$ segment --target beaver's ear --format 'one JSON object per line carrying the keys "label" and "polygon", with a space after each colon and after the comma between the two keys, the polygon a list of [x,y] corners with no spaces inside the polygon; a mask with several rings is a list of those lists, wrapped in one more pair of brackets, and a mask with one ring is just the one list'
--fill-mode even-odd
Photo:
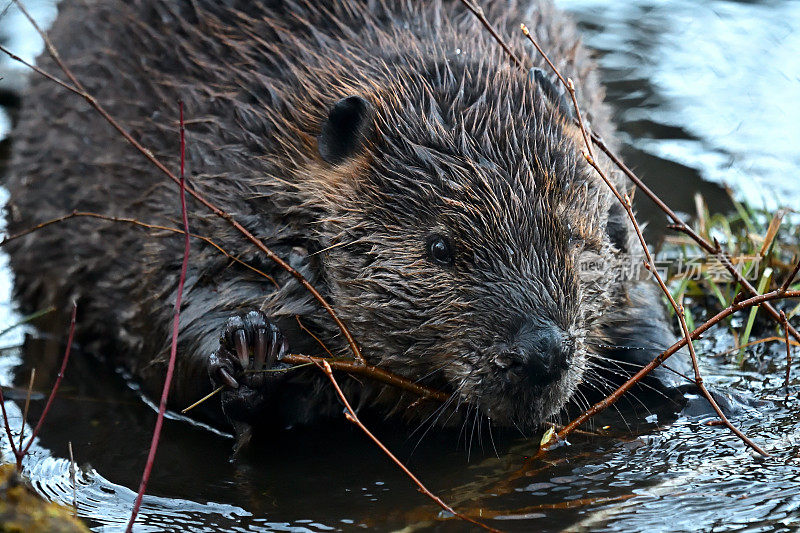
{"label": "beaver's ear", "polygon": [[566,89],[560,84],[558,89],[541,68],[534,67],[529,70],[529,77],[542,92],[547,99],[569,119],[575,119],[572,107],[566,96]]}
{"label": "beaver's ear", "polygon": [[326,162],[334,165],[342,163],[358,152],[369,134],[372,122],[372,107],[370,103],[360,96],[350,96],[337,101],[329,111],[327,119],[322,125],[321,132],[318,138],[318,150],[321,157]]}

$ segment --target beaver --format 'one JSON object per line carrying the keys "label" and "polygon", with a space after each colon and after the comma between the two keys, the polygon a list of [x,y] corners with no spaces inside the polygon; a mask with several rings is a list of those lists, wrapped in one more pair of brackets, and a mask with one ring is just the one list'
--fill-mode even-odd
{"label": "beaver", "polygon": [[[104,2],[64,0],[50,36],[77,77],[133,136],[172,168],[178,168],[177,102],[185,103],[187,183],[231,215],[308,279],[328,300],[354,336],[368,362],[450,395],[450,413],[438,407],[437,423],[447,426],[469,415],[526,431],[561,413],[569,401],[613,386],[675,339],[655,285],[617,275],[637,246],[625,211],[582,156],[583,142],[570,105],[549,69],[518,32],[524,20],[561,70],[581,88],[577,101],[588,124],[614,147],[614,130],[593,60],[581,45],[573,22],[546,1],[485,1],[485,15],[498,26],[525,68],[516,67],[461,1],[447,0],[423,2],[356,0],[117,0]],[[296,280],[249,245],[228,224],[189,199],[190,229],[273,277],[274,284],[197,239],[192,243],[180,320],[178,357],[170,404],[182,407],[224,384],[223,394],[201,406],[199,416],[245,428],[277,421],[288,426],[342,413],[318,368],[288,369],[282,358],[287,352],[349,357],[347,342],[320,306]],[[181,235],[96,219],[74,219],[19,238],[8,246],[19,299],[28,309],[79,302],[78,337],[86,347],[128,370],[150,394],[161,390],[168,358],[172,315],[184,249]],[[8,232],[13,233],[76,209],[132,218],[151,224],[179,226],[179,197],[172,183],[113,131],[87,103],[44,79],[32,78],[14,134],[7,211]],[[348,395],[381,414],[424,412],[406,392],[343,376]],[[621,191],[626,184],[606,159],[597,160]],[[54,73],[55,63],[43,54],[40,66]],[[654,383],[669,383],[664,373]]]}

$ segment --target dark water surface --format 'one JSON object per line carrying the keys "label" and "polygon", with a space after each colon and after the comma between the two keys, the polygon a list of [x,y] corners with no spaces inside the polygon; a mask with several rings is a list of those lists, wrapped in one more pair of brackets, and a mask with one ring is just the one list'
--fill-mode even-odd
{"label": "dark water surface", "polygon": [[[800,525],[800,378],[794,377],[787,399],[782,388],[783,351],[759,353],[760,363],[740,370],[726,358],[703,358],[706,379],[722,390],[735,390],[769,403],[736,416],[735,423],[773,455],[757,459],[725,430],[704,425],[705,419],[684,417],[674,421],[634,413],[621,406],[634,435],[616,415],[605,419],[610,436],[602,438],[573,437],[571,446],[554,451],[543,461],[525,461],[538,448],[538,440],[495,436],[493,445],[484,427],[481,441],[458,434],[428,434],[418,447],[419,435],[408,437],[408,429],[376,426],[379,434],[432,489],[459,508],[497,517],[491,524],[511,531],[797,531]],[[800,59],[800,1],[733,2],[653,1],[614,2],[560,1],[579,20],[587,43],[597,51],[625,145],[625,158],[676,210],[692,212],[694,192],[703,193],[714,211],[730,206],[721,185],[727,182],[739,198],[756,204],[800,206],[800,128]],[[137,531],[300,531],[426,529],[461,531],[464,523],[436,520],[438,512],[356,429],[342,425],[275,434],[275,442],[231,464],[229,437],[172,416],[165,425],[157,461]],[[153,408],[123,379],[78,350],[73,356],[56,404],[24,467],[40,493],[67,504],[72,501],[67,443],[71,441],[81,470],[77,488],[78,511],[96,531],[117,531],[125,525],[144,462],[155,417]],[[19,329],[0,337],[0,376],[12,425],[18,432],[30,368],[37,371],[29,419],[36,422],[57,369],[67,324],[54,319],[27,338]],[[0,20],[0,38],[14,51],[30,59],[42,45],[13,6]],[[20,319],[10,298],[12,278],[5,256],[0,253],[0,330]],[[20,87],[22,69],[0,60],[0,98],[4,106],[14,105],[10,95]],[[731,345],[727,335],[719,331],[701,346],[706,352],[721,352]],[[44,24],[56,16],[52,1],[27,2]],[[664,224],[663,217],[642,201],[638,208],[657,233]],[[0,111],[0,136],[8,135],[14,109]],[[7,440],[2,439],[2,452],[10,458]]]}

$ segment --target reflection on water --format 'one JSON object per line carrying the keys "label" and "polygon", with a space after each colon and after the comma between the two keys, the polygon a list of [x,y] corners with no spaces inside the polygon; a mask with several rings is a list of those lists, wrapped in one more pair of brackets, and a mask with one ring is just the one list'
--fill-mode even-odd
{"label": "reflection on water", "polygon": [[[800,168],[800,106],[800,62],[797,58],[800,47],[800,3],[793,1],[758,1],[752,2],[673,0],[668,2],[640,1],[561,0],[557,3],[574,14],[581,23],[587,44],[599,51],[610,98],[617,104],[617,119],[628,143],[645,154],[694,169],[706,181],[731,184],[739,196],[755,204],[800,206],[800,188],[796,179]],[[648,168],[647,178],[674,184],[671,165],[660,171]]]}
{"label": "reflection on water", "polygon": [[[770,403],[737,416],[736,423],[773,455],[769,459],[755,458],[728,431],[704,425],[704,420],[682,418],[668,425],[654,413],[634,437],[615,415],[606,420],[615,436],[595,440],[575,436],[571,446],[549,454],[547,463],[525,461],[537,449],[537,441],[508,437],[485,442],[469,463],[456,435],[429,434],[421,446],[402,429],[380,428],[379,433],[435,491],[459,507],[498,517],[495,524],[510,531],[636,531],[753,530],[792,531],[800,527],[800,381],[795,378],[787,400],[782,389],[782,352],[768,350],[760,356],[767,373],[737,369],[725,359],[703,358],[706,379],[723,389],[739,390]],[[731,183],[737,195],[750,201],[798,205],[800,158],[797,153],[800,86],[799,37],[800,3],[791,1],[736,2],[560,0],[579,20],[587,43],[597,51],[624,142],[626,160],[677,210],[692,211],[692,192],[701,191],[715,210],[729,205],[719,183]],[[401,474],[353,428],[338,426],[289,431],[235,463],[229,462],[231,439],[175,418],[166,421],[162,443],[142,514],[141,531],[287,530],[323,531],[366,527],[381,530],[415,524],[424,529],[436,513]],[[116,531],[125,524],[145,458],[154,419],[153,411],[125,381],[77,349],[52,412],[24,467],[40,493],[67,504],[72,501],[67,445],[71,440],[81,470],[77,484],[79,513],[98,531]],[[24,388],[31,369],[38,369],[30,420],[37,420],[58,365],[67,322],[54,315],[41,323],[39,333],[19,349],[24,337],[21,328],[0,338],[0,379],[6,389],[12,426],[19,429]],[[12,7],[0,20],[0,39],[28,59],[42,48],[21,16]],[[10,301],[11,277],[4,255],[0,254],[0,330],[19,319]],[[1,60],[0,96],[20,85],[19,69]],[[27,1],[45,24],[56,15],[51,0]],[[643,202],[638,209],[659,228],[664,218]],[[707,336],[717,351],[731,341],[721,330]],[[438,530],[462,531],[462,523],[438,522]],[[9,118],[2,114],[0,136],[8,134]],[[1,452],[9,457],[8,444],[4,439]],[[637,417],[624,410],[631,425]]]}

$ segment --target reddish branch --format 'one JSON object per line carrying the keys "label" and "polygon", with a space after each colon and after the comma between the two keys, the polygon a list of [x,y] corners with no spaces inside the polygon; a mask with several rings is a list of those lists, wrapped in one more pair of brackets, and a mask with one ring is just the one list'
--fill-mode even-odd
{"label": "reddish branch", "polygon": [[181,301],[187,272],[190,249],[190,236],[185,196],[185,177],[184,173],[185,161],[185,135],[183,111],[183,102],[179,102],[180,126],[180,196],[181,212],[184,231],[184,248],[182,264],[176,294],[172,332],[172,338],[169,361],[162,392],[156,424],[153,433],[149,452],[138,492],[126,530],[129,533],[132,529],[142,501],[153,466],[161,432],[177,355]]}
{"label": "reddish branch", "polygon": [[[570,432],[613,404],[626,392],[644,377],[661,364],[681,348],[687,344],[686,338],[682,338],[656,357],[656,358],[641,369],[624,384],[606,398],[597,403],[566,426],[558,434],[559,438],[565,438]],[[740,302],[734,302],[727,308],[723,310],[690,333],[690,337],[695,340],[703,333],[722,320],[741,310],[770,301],[789,298],[800,298],[800,290],[781,292],[778,290],[749,298]]]}
{"label": "reddish branch", "polygon": [[[35,225],[10,236],[3,238],[0,242],[0,247],[12,241],[52,225],[67,221],[76,218],[93,218],[108,221],[125,223],[144,228],[149,229],[161,230],[181,234],[185,234],[184,230],[177,228],[143,222],[137,219],[107,215],[93,212],[74,211],[68,214],[53,218]],[[210,245],[233,261],[264,277],[278,287],[277,283],[273,277],[233,255],[224,249],[214,241],[207,237],[201,235],[190,233],[190,237],[198,239]]]}
{"label": "reddish branch", "polygon": [[[630,199],[626,194],[624,198],[590,155],[584,153],[585,159],[595,170],[625,209],[627,214],[633,225],[638,239],[646,258],[645,266],[654,276],[659,286],[668,299],[678,317],[685,342],[688,347],[695,376],[695,384],[707,400],[722,422],[744,442],[753,449],[762,455],[769,455],[747,437],[737,428],[732,425],[705,386],[699,369],[699,365],[689,329],[685,319],[685,311],[683,305],[678,305],[656,268],[643,234],[633,212]],[[564,430],[559,433],[560,437]]]}
{"label": "reddish branch", "polygon": [[15,457],[18,472],[22,470],[22,462],[29,449],[40,430],[53,402],[64,375],[69,359],[74,336],[77,309],[77,305],[73,304],[72,312],[70,322],[67,344],[60,369],[38,422],[30,436],[25,446],[16,447],[12,437],[9,420],[5,407],[5,401],[0,386],[0,408],[2,411],[4,427],[7,434],[12,452]]}
{"label": "reddish branch", "polygon": [[323,362],[327,363],[335,370],[345,372],[349,374],[364,376],[379,382],[417,394],[423,399],[430,399],[442,402],[448,401],[449,395],[442,392],[424,386],[375,366],[369,365],[361,365],[352,361],[323,358],[296,354],[283,356],[282,361],[294,365],[313,363],[318,365]]}
{"label": "reddish branch", "polygon": [[345,415],[348,420],[356,425],[389,457],[417,486],[420,491],[447,512],[461,519],[474,524],[486,530],[496,532],[500,531],[478,521],[457,512],[437,496],[425,487],[419,479],[361,422],[346,398],[334,376],[330,365],[327,360],[323,360],[315,363],[327,376],[331,382],[346,410]]}

